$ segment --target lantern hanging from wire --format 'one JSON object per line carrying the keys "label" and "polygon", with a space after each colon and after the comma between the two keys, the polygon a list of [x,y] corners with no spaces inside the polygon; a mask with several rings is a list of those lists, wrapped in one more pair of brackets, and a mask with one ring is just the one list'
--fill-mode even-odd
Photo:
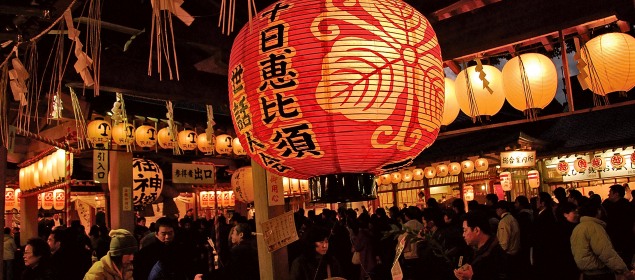
{"label": "lantern hanging from wire", "polygon": [[472,66],[461,71],[457,76],[455,83],[456,97],[461,111],[474,119],[480,116],[492,116],[499,112],[503,105],[505,100],[505,96],[503,87],[502,74],[497,68],[489,65],[482,65],[485,76],[485,80],[480,78],[481,73],[476,70],[476,66]]}
{"label": "lantern hanging from wire", "polygon": [[162,149],[173,149],[175,146],[175,142],[173,141],[171,133],[169,127],[165,127],[161,129],[160,129],[158,133],[157,134],[157,141],[159,145]]}
{"label": "lantern hanging from wire", "polygon": [[112,138],[114,142],[118,145],[123,146],[132,144],[135,140],[135,129],[133,125],[128,123],[122,122],[112,127]]}
{"label": "lantern hanging from wire", "polygon": [[187,130],[180,131],[177,136],[177,138],[178,146],[183,150],[195,150],[197,147],[196,137],[196,133],[192,130],[186,129]]}
{"label": "lantern hanging from wire", "polygon": [[626,92],[631,90],[635,85],[635,38],[628,34],[624,33],[607,33],[596,37],[587,42],[580,50],[580,59],[585,64],[578,67],[582,68],[580,80],[583,87],[589,88],[593,93],[603,96],[612,92]]}
{"label": "lantern hanging from wire", "polygon": [[424,170],[420,168],[415,168],[413,171],[413,180],[418,181],[423,179],[424,177]]}
{"label": "lantern hanging from wire", "polygon": [[310,179],[312,202],[357,201],[375,199],[374,175],[394,171],[410,163],[425,148],[432,144],[438,133],[443,111],[444,89],[442,62],[437,38],[429,22],[415,9],[402,1],[384,1],[360,0],[351,5],[345,1],[319,0],[291,0],[276,3],[263,10],[249,26],[245,26],[236,37],[230,57],[228,79],[232,118],[236,131],[247,152],[256,162],[274,173],[293,178]]}
{"label": "lantern hanging from wire", "polygon": [[400,172],[393,172],[390,174],[391,178],[391,183],[396,184],[400,183],[402,180],[402,176]]}
{"label": "lantern hanging from wire", "polygon": [[527,172],[528,181],[528,185],[533,189],[538,188],[540,185],[540,175],[538,171],[536,170],[531,170]]}
{"label": "lantern hanging from wire", "polygon": [[430,179],[434,178],[436,175],[436,169],[433,167],[426,167],[424,170],[424,174],[425,178]]}
{"label": "lantern hanging from wire", "polygon": [[560,161],[559,161],[556,167],[557,170],[560,175],[565,175],[569,172],[570,168],[568,163],[566,161],[562,160]]}
{"label": "lantern hanging from wire", "polygon": [[470,160],[466,160],[461,162],[461,169],[464,174],[469,174],[473,172],[475,167],[474,166],[474,162],[473,162]]}
{"label": "lantern hanging from wire", "polygon": [[235,195],[236,199],[244,203],[250,203],[254,201],[254,190],[252,173],[252,169],[251,165],[246,167],[242,167],[234,171],[231,178],[231,183],[232,189]]}
{"label": "lantern hanging from wire", "polygon": [[500,181],[503,191],[511,191],[512,187],[512,178],[511,172],[506,171],[500,173],[499,176]]}
{"label": "lantern hanging from wire", "polygon": [[439,177],[443,177],[447,176],[449,171],[448,170],[448,166],[444,164],[440,164],[436,166],[436,175]]}
{"label": "lantern hanging from wire", "polygon": [[390,173],[385,173],[380,176],[381,180],[381,184],[384,185],[388,185],[392,184],[391,180],[392,181]]}
{"label": "lantern hanging from wire", "polygon": [[158,199],[164,186],[163,173],[159,165],[152,160],[140,158],[133,158],[132,166],[133,184],[133,194],[132,201],[134,205],[142,206],[151,204]]}
{"label": "lantern hanging from wire", "polygon": [[558,83],[556,67],[552,61],[547,57],[541,54],[533,53],[526,53],[513,58],[506,63],[502,70],[504,89],[506,100],[516,109],[523,112],[531,118],[535,118],[535,109],[544,109],[554,98],[556,94]]}
{"label": "lantern hanging from wire", "polygon": [[144,150],[148,150],[155,145],[157,141],[156,134],[156,130],[153,126],[145,125],[140,125],[135,131],[135,140],[138,146],[142,147]]}
{"label": "lantern hanging from wire", "polygon": [[574,162],[573,166],[575,171],[579,173],[584,173],[586,170],[588,166],[587,162],[585,159],[581,158],[577,158]]}
{"label": "lantern hanging from wire", "polygon": [[413,171],[409,170],[403,170],[401,171],[402,181],[406,183],[413,181],[413,175],[414,177]]}
{"label": "lantern hanging from wire", "polygon": [[198,150],[202,152],[203,153],[211,153],[214,151],[213,138],[210,142],[207,138],[207,133],[203,132],[198,135],[196,141]]}
{"label": "lantern hanging from wire", "polygon": [[245,150],[241,144],[240,140],[241,139],[237,137],[232,140],[232,146],[233,152],[235,155],[239,155],[239,156],[247,154]]}
{"label": "lantern hanging from wire", "polygon": [[454,81],[446,77],[445,79],[444,102],[444,109],[441,124],[446,126],[452,123],[457,117],[460,110],[456,96],[455,83]]}
{"label": "lantern hanging from wire", "polygon": [[92,121],[87,125],[87,140],[92,143],[94,147],[101,148],[108,144],[111,137],[111,128],[110,124],[106,121],[102,119],[96,119]]}
{"label": "lantern hanging from wire", "polygon": [[228,155],[232,153],[233,149],[232,144],[232,137],[229,135],[225,134],[221,134],[221,135],[216,136],[215,147],[217,153],[222,154]]}
{"label": "lantern hanging from wire", "polygon": [[474,168],[479,172],[483,172],[487,171],[489,167],[489,163],[487,159],[483,158],[478,158],[474,163]]}
{"label": "lantern hanging from wire", "polygon": [[625,166],[626,161],[624,156],[619,153],[615,153],[610,159],[611,166],[615,169],[620,169]]}
{"label": "lantern hanging from wire", "polygon": [[461,167],[460,163],[456,162],[451,162],[448,166],[448,170],[449,175],[455,176],[461,173]]}
{"label": "lantern hanging from wire", "polygon": [[593,157],[595,158],[591,159],[591,167],[596,171],[603,171],[606,167],[606,163],[604,159],[601,155],[598,155]]}

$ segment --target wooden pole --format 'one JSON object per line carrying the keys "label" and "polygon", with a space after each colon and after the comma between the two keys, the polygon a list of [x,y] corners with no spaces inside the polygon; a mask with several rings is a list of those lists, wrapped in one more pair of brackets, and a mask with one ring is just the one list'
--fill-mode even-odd
{"label": "wooden pole", "polygon": [[132,153],[113,151],[109,151],[110,157],[109,163],[111,176],[109,180],[110,184],[110,211],[111,229],[126,229],[133,232],[135,224],[134,221],[134,211],[132,201],[133,190],[132,189],[133,184],[132,171]]}
{"label": "wooden pole", "polygon": [[561,45],[562,59],[563,69],[563,73],[565,85],[568,108],[569,112],[574,112],[574,103],[573,99],[572,92],[570,77],[570,73],[568,65],[568,61],[566,49],[567,49],[566,44],[563,33],[560,29],[559,34],[559,38]]}
{"label": "wooden pole", "polygon": [[[268,188],[267,171],[256,162],[252,160],[251,164],[253,172],[254,202],[256,221],[256,228],[258,233],[263,232],[261,223],[284,213],[284,205],[276,206],[269,206],[269,197],[267,192]],[[263,234],[258,235],[258,255],[260,274],[260,280],[289,280],[289,270],[288,263],[287,248],[285,247],[271,253],[269,253],[264,239]]]}

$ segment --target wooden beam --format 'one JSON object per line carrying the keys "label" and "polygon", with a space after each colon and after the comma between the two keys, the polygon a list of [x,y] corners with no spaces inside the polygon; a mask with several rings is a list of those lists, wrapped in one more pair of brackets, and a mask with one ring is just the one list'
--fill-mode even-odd
{"label": "wooden beam", "polygon": [[621,32],[625,33],[629,31],[630,31],[630,26],[628,22],[622,20],[618,20],[617,23],[618,26]]}
{"label": "wooden beam", "polygon": [[[616,15],[620,16],[617,12],[625,8],[635,9],[635,2],[626,0],[608,0],[604,1],[588,0],[536,0],[532,1],[518,0],[508,0],[486,6],[468,13],[464,13],[432,24],[437,34],[442,51],[445,60],[455,59],[506,45],[549,34],[575,26]],[[440,15],[449,11],[443,9],[434,13]],[[464,1],[458,1],[455,5],[464,4]]]}
{"label": "wooden beam", "polygon": [[459,74],[461,70],[461,68],[455,61],[449,60],[444,62],[446,66],[452,70],[454,74]]}
{"label": "wooden beam", "polygon": [[584,26],[576,26],[576,28],[575,28],[577,32],[580,36],[583,42],[587,42],[590,40],[590,36],[588,28]]}
{"label": "wooden beam", "polygon": [[554,49],[549,37],[550,36],[543,36],[545,37],[541,37],[540,41],[547,52],[552,52]]}

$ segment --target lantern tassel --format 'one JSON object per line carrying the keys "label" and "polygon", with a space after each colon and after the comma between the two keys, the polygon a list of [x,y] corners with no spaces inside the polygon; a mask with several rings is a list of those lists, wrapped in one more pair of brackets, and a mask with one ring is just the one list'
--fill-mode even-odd
{"label": "lantern tassel", "polygon": [[526,71],[523,61],[522,56],[518,56],[519,66],[524,95],[525,95],[526,107],[527,108],[524,112],[525,116],[531,121],[535,121],[537,117],[536,112],[533,108],[535,107],[531,91],[531,87]]}

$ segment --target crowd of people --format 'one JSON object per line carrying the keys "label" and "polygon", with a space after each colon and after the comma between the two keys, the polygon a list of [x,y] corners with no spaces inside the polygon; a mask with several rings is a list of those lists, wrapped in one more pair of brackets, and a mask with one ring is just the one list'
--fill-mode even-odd
{"label": "crowd of people", "polygon": [[[612,185],[607,200],[602,201],[599,195],[583,196],[578,190],[558,188],[551,194],[543,192],[532,198],[518,196],[513,203],[500,199],[494,194],[488,195],[486,204],[469,201],[466,208],[463,200],[456,199],[447,204],[440,204],[432,198],[415,206],[388,209],[378,208],[372,214],[364,207],[360,210],[341,208],[336,211],[325,209],[318,215],[312,210],[299,209],[293,216],[300,241],[288,245],[289,280],[339,279],[359,280],[376,279],[392,279],[394,275],[402,275],[404,279],[516,280],[535,279],[546,280],[555,279],[574,280],[635,279],[633,270],[635,249],[635,201],[625,199],[626,188],[621,185]],[[5,228],[4,279],[13,280],[102,279],[125,280],[134,279],[167,280],[237,279],[242,280],[259,279],[258,257],[256,241],[253,237],[255,222],[235,213],[229,221],[222,215],[210,220],[194,218],[189,210],[185,217],[179,220],[163,217],[146,227],[146,219],[139,216],[133,232],[122,229],[108,229],[103,219],[98,219],[87,235],[82,225],[75,221],[69,226],[42,227],[38,237],[29,239],[21,250],[17,248],[14,238],[19,238],[11,228]],[[22,251],[23,266],[16,265],[16,256],[10,254]]]}

